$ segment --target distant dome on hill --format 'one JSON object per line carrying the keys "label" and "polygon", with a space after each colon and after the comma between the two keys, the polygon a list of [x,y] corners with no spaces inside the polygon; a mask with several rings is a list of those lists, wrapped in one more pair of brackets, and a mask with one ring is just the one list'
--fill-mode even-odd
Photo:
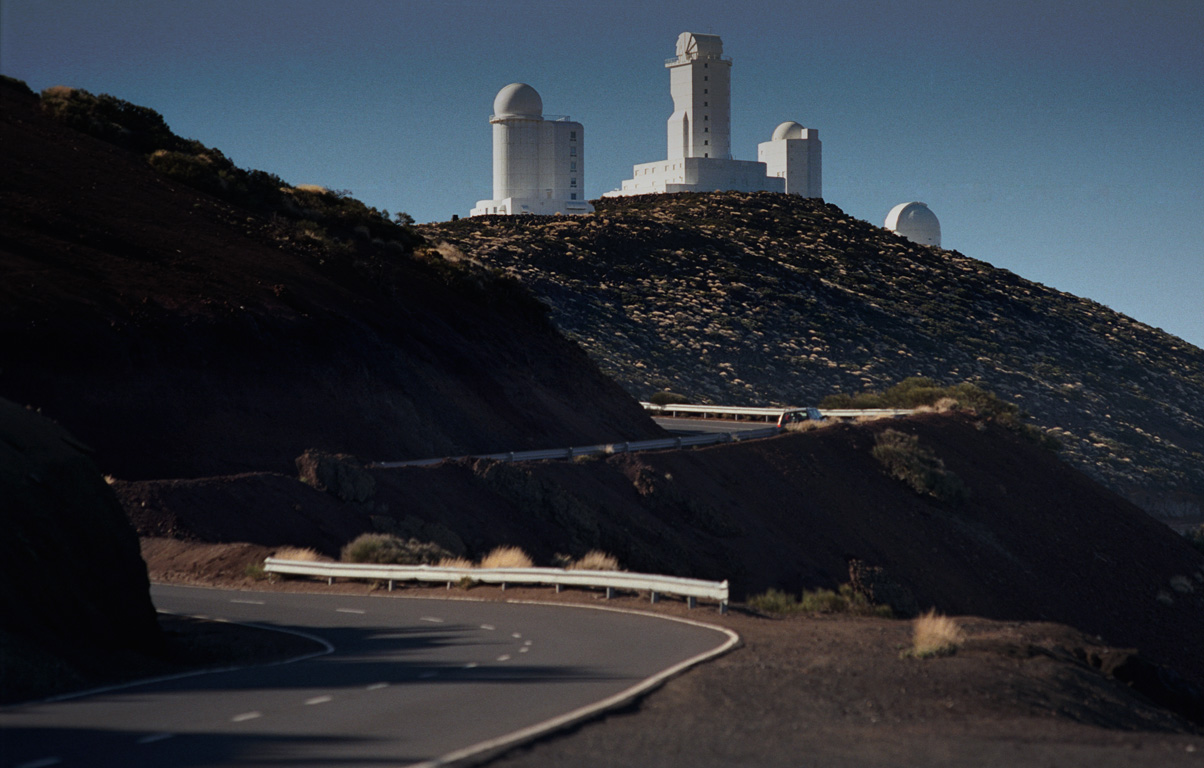
{"label": "distant dome on hill", "polygon": [[941,233],[939,221],[933,212],[923,202],[907,202],[895,206],[889,213],[884,224],[885,228],[898,234],[917,244],[940,247]]}

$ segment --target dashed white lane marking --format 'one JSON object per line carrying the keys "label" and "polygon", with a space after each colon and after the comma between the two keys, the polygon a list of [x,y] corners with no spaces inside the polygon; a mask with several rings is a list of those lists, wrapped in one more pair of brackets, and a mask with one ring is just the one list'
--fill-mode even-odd
{"label": "dashed white lane marking", "polygon": [[531,646],[533,643],[533,641],[529,640],[528,640],[524,642],[524,646]]}
{"label": "dashed white lane marking", "polygon": [[418,620],[425,622],[434,623],[444,623],[443,619],[435,617],[422,617]]}
{"label": "dashed white lane marking", "polygon": [[141,745],[150,744],[165,740],[172,738],[175,735],[171,733],[160,733],[141,737],[143,738],[138,739],[136,743]]}
{"label": "dashed white lane marking", "polygon": [[361,615],[366,613],[366,611],[358,609],[338,608],[340,609],[336,609],[336,612],[352,614],[359,614]]}
{"label": "dashed white lane marking", "polygon": [[520,639],[522,637],[521,633],[516,632],[511,634],[512,638],[516,639]]}
{"label": "dashed white lane marking", "polygon": [[479,664],[475,662],[471,662],[466,664],[462,667],[465,669],[471,669],[475,668],[480,665],[477,665]]}
{"label": "dashed white lane marking", "polygon": [[60,764],[63,760],[59,757],[49,757],[29,762],[18,765],[16,768],[45,768]]}
{"label": "dashed white lane marking", "polygon": [[233,599],[229,602],[237,604],[262,605],[266,605],[265,601],[244,599]]}
{"label": "dashed white lane marking", "polygon": [[388,683],[380,682],[366,686],[366,690],[379,690],[388,687],[389,685]]}
{"label": "dashed white lane marking", "polygon": [[307,705],[315,705],[329,702],[334,698],[329,695],[324,695],[322,696],[318,696],[307,699],[304,703]]}
{"label": "dashed white lane marking", "polygon": [[489,630],[491,631],[496,629],[495,626],[488,624],[483,624],[479,627],[484,630]]}
{"label": "dashed white lane marking", "polygon": [[262,713],[257,711],[242,713],[231,718],[231,722],[244,722],[262,717]]}
{"label": "dashed white lane marking", "polygon": [[420,674],[418,676],[419,679],[430,679],[436,677],[438,673],[435,671],[428,671]]}
{"label": "dashed white lane marking", "polygon": [[519,653],[525,653],[529,652],[530,648],[528,646],[524,646],[519,648]]}
{"label": "dashed white lane marking", "polygon": [[497,658],[497,661],[502,662],[508,661],[512,657],[508,654],[503,654]]}

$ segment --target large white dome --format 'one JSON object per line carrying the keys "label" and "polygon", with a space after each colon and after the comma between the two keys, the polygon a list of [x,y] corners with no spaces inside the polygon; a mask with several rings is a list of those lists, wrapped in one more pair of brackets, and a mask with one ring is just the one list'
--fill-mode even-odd
{"label": "large white dome", "polygon": [[512,83],[501,89],[495,98],[493,112],[495,118],[531,118],[538,119],[542,118],[542,99],[534,88],[524,83]]}
{"label": "large white dome", "polygon": [[907,202],[895,206],[889,213],[884,224],[885,228],[894,232],[917,244],[940,247],[941,233],[939,221],[933,212],[923,202]]}
{"label": "large white dome", "polygon": [[774,131],[771,138],[772,140],[797,139],[803,138],[804,127],[799,123],[792,121],[788,121],[780,124]]}

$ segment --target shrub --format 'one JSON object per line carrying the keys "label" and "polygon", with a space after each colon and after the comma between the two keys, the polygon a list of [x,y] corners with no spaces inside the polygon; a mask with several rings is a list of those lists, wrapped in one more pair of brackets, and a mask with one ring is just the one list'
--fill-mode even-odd
{"label": "shrub", "polygon": [[479,567],[484,568],[528,568],[533,567],[533,560],[521,549],[514,546],[498,546],[481,559]]}
{"label": "shrub", "polygon": [[573,570],[614,571],[621,570],[618,560],[613,556],[599,550],[591,550],[580,558],[567,564],[566,569]]}
{"label": "shrub", "polygon": [[748,599],[748,605],[755,610],[767,613],[787,614],[800,612],[813,613],[834,613],[891,618],[894,614],[889,606],[873,604],[863,595],[854,591],[851,585],[843,584],[835,591],[825,589],[803,590],[801,600],[788,593],[773,589]]}
{"label": "shrub", "polygon": [[943,462],[927,449],[919,445],[919,437],[888,428],[877,434],[875,439],[876,443],[871,452],[874,458],[879,461],[891,476],[906,483],[918,493],[930,495],[939,500],[952,503],[965,501],[969,495],[968,489],[956,475],[945,469]]}
{"label": "shrub", "polygon": [[771,588],[764,593],[750,597],[747,602],[749,606],[755,610],[767,613],[790,613],[799,610],[798,601],[792,594]]}
{"label": "shrub", "polygon": [[652,404],[657,405],[685,404],[690,403],[690,398],[683,395],[666,390],[654,393],[649,399]]}
{"label": "shrub", "polygon": [[373,533],[364,533],[343,547],[341,554],[341,561],[348,562],[405,565],[435,564],[446,558],[452,557],[450,553],[434,543],[420,541],[412,538],[407,540],[389,534]]}
{"label": "shrub", "polygon": [[951,655],[965,642],[964,632],[955,621],[945,616],[937,614],[933,608],[914,620],[913,631],[913,645],[907,655],[917,658],[926,658]]}

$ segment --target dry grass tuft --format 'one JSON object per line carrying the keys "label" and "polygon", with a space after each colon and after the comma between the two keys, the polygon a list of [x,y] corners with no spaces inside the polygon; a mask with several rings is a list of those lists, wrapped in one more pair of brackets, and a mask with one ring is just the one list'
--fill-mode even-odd
{"label": "dry grass tuft", "polygon": [[273,556],[278,559],[292,560],[308,562],[330,562],[331,558],[322,555],[313,548],[286,546],[277,549]]}
{"label": "dry grass tuft", "polygon": [[965,641],[965,633],[953,619],[936,613],[934,609],[930,610],[915,619],[913,630],[913,645],[908,655],[917,658],[927,658],[952,655]]}
{"label": "dry grass tuft", "polygon": [[479,567],[484,568],[528,568],[533,567],[533,561],[522,549],[514,546],[498,546],[481,559]]}
{"label": "dry grass tuft", "polygon": [[621,570],[618,560],[613,556],[599,550],[591,550],[580,558],[568,564],[566,568],[570,570],[615,571]]}
{"label": "dry grass tuft", "polygon": [[472,568],[476,567],[472,561],[463,557],[445,557],[438,562],[438,567],[453,568]]}

